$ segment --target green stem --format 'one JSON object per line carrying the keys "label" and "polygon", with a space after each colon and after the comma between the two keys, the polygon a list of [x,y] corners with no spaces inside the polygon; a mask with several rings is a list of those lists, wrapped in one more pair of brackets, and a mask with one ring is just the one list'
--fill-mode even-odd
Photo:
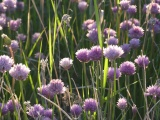
{"label": "green stem", "polygon": [[70,92],[72,95],[72,86],[70,76],[69,71],[67,69],[68,80],[69,78],[69,84]]}

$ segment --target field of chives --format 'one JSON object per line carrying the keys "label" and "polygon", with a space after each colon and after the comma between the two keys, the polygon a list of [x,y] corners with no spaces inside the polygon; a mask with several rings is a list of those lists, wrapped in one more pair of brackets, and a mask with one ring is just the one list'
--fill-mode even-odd
{"label": "field of chives", "polygon": [[160,0],[1,0],[0,3],[0,120],[160,120],[160,81],[159,77],[160,71],[160,41]]}

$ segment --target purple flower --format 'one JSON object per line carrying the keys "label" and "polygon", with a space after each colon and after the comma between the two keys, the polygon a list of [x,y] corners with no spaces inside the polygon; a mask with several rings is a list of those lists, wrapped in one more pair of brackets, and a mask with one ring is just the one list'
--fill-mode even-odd
{"label": "purple flower", "polygon": [[24,2],[18,2],[17,0],[17,10],[22,11],[24,10]]}
{"label": "purple flower", "polygon": [[[108,70],[108,79],[112,81],[114,80],[114,68],[113,67],[109,67]],[[115,76],[116,74],[116,78],[117,80],[120,76],[121,78],[121,73],[119,69],[117,68],[115,68],[115,73],[116,71]]]}
{"label": "purple flower", "polygon": [[[7,105],[8,109],[10,112],[14,112],[15,108],[18,110],[18,108],[19,110],[21,106],[20,103],[16,100],[9,100],[6,105]],[[14,102],[14,103],[13,104],[13,102]]]}
{"label": "purple flower", "polygon": [[89,30],[86,36],[90,39],[91,42],[96,43],[97,43],[98,39],[98,34],[97,29],[91,29],[93,30]]}
{"label": "purple flower", "polygon": [[4,29],[2,28],[5,27],[6,27],[7,21],[6,15],[5,14],[1,14],[0,17],[0,30]]}
{"label": "purple flower", "polygon": [[132,24],[136,26],[140,26],[140,23],[138,19],[134,18],[130,18],[129,21],[133,23]]}
{"label": "purple flower", "polygon": [[42,111],[42,115],[49,118],[52,118],[52,109],[47,109]]}
{"label": "purple flower", "polygon": [[136,114],[138,110],[137,111],[137,106],[134,104],[132,107],[132,111],[133,115],[137,115]]}
{"label": "purple flower", "polygon": [[124,57],[130,52],[131,48],[129,44],[124,44],[120,46],[124,52],[121,56],[122,57]]}
{"label": "purple flower", "polygon": [[92,23],[87,26],[88,30],[97,29],[97,27],[96,22],[94,22]]}
{"label": "purple flower", "polygon": [[66,70],[70,69],[70,68],[73,64],[73,60],[69,58],[64,58],[60,60],[59,65],[65,69]]}
{"label": "purple flower", "polygon": [[28,110],[27,114],[32,117],[35,118],[37,118],[41,116],[44,109],[43,106],[42,106],[39,104],[35,104],[35,105],[30,107]]}
{"label": "purple flower", "polygon": [[135,38],[139,39],[139,38],[143,37],[144,33],[144,31],[142,27],[137,26],[133,26],[130,30],[129,28],[129,32],[128,36],[131,38]]}
{"label": "purple flower", "polygon": [[8,107],[5,103],[4,105],[1,104],[0,108],[1,106],[1,111],[2,115],[3,115],[7,114],[9,110],[8,111]]}
{"label": "purple flower", "polygon": [[110,60],[111,61],[112,61],[118,58],[124,53],[121,47],[119,47],[116,45],[110,45],[106,48],[104,48],[103,52],[104,56]]}
{"label": "purple flower", "polygon": [[18,20],[10,20],[9,22],[9,26],[11,30],[16,31],[17,31],[21,24],[21,19],[16,19]]}
{"label": "purple flower", "polygon": [[105,43],[109,45],[117,45],[118,43],[118,39],[112,36],[111,37],[110,36],[108,40],[107,38]]}
{"label": "purple flower", "polygon": [[15,52],[19,49],[19,45],[18,41],[14,40],[12,40],[11,43],[11,45],[10,45],[13,51],[14,52]]}
{"label": "purple flower", "polygon": [[156,14],[160,13],[160,5],[157,3],[151,2],[153,3],[151,3],[145,7],[147,7],[147,9],[150,9],[151,14]]}
{"label": "purple flower", "polygon": [[88,5],[86,1],[82,1],[78,2],[78,7],[80,11],[83,11],[87,9]]}
{"label": "purple flower", "polygon": [[79,50],[74,54],[76,54],[76,58],[81,62],[87,62],[85,63],[89,62],[90,59],[88,55],[89,51],[90,50],[84,48]]}
{"label": "purple flower", "polygon": [[140,41],[141,40],[134,38],[130,40],[129,43],[131,48],[133,49],[137,49],[140,45]]}
{"label": "purple flower", "polygon": [[18,41],[22,40],[24,42],[26,39],[26,35],[22,34],[18,34],[16,37],[16,38]]}
{"label": "purple flower", "polygon": [[160,31],[160,23],[159,19],[155,18],[150,18],[148,25],[150,31],[155,33],[159,33]]}
{"label": "purple flower", "polygon": [[96,100],[92,98],[87,98],[89,99],[85,99],[83,106],[83,107],[86,112],[90,111],[91,113],[95,112],[98,108],[98,104]]}
{"label": "purple flower", "polygon": [[43,53],[37,52],[38,53],[34,54],[34,57],[37,59],[45,59],[45,55]]}
{"label": "purple flower", "polygon": [[156,3],[160,4],[160,0],[155,0]]}
{"label": "purple flower", "polygon": [[17,0],[3,0],[4,6],[7,7],[7,11],[12,12],[16,9],[17,5],[16,7]]}
{"label": "purple flower", "polygon": [[0,13],[5,13],[7,8],[8,7],[5,7],[3,2],[1,2],[0,5]]}
{"label": "purple flower", "polygon": [[3,72],[9,71],[14,63],[13,59],[8,56],[4,55],[1,55],[0,58],[0,72],[5,73]]}
{"label": "purple flower", "polygon": [[153,96],[154,98],[159,97],[160,97],[160,87],[157,85],[154,85],[147,87],[145,95],[149,96]]}
{"label": "purple flower", "polygon": [[120,66],[119,68],[121,73],[127,75],[131,75],[135,74],[135,70],[136,70],[134,63],[129,61],[125,61],[127,62],[123,62]]}
{"label": "purple flower", "polygon": [[112,29],[108,28],[105,28],[103,32],[104,36],[107,38],[111,36],[114,36],[115,38],[116,34],[116,31]]}
{"label": "purple flower", "polygon": [[39,40],[43,39],[41,38],[41,34],[36,32],[36,34],[35,32],[32,36],[32,43],[34,43],[38,40]]}
{"label": "purple flower", "polygon": [[127,100],[124,98],[119,98],[117,104],[118,108],[122,110],[126,109],[127,105]]}
{"label": "purple flower", "polygon": [[25,80],[27,77],[30,71],[30,69],[21,63],[19,64],[17,64],[12,67],[9,71],[9,73],[14,79],[19,80]]}
{"label": "purple flower", "polygon": [[42,85],[42,86],[37,88],[38,92],[40,93],[47,98],[51,99],[55,96],[54,95],[49,89],[48,85]]}
{"label": "purple flower", "polygon": [[88,54],[88,58],[89,56],[90,60],[97,61],[101,59],[103,54],[102,51],[101,47],[99,46],[93,46],[90,50]]}
{"label": "purple flower", "polygon": [[111,8],[113,13],[117,13],[118,12],[118,8],[119,7],[115,6]]}
{"label": "purple flower", "polygon": [[120,29],[126,31],[124,30],[129,30],[133,25],[133,23],[131,21],[127,20],[126,20],[120,23]]}
{"label": "purple flower", "polygon": [[70,109],[70,111],[73,117],[74,116],[75,118],[79,117],[82,112],[82,107],[81,106],[77,104],[73,104]]}
{"label": "purple flower", "polygon": [[58,79],[52,79],[48,85],[48,87],[49,91],[53,94],[61,94],[65,92],[64,82],[63,84],[62,80]]}
{"label": "purple flower", "polygon": [[140,56],[140,54],[137,58],[137,60],[136,58],[134,62],[138,64],[139,67],[147,67],[150,61],[149,60],[147,56],[144,55]]}
{"label": "purple flower", "polygon": [[128,9],[127,8],[127,13],[131,15],[135,14],[137,11],[137,6],[135,5],[130,5]]}
{"label": "purple flower", "polygon": [[92,24],[93,22],[94,24],[94,20],[90,19],[89,19],[85,21],[84,21],[82,25],[82,29],[85,30],[89,29],[88,28],[88,25]]}
{"label": "purple flower", "polygon": [[130,5],[130,1],[126,0],[122,0],[121,2],[120,0],[120,5],[122,10],[127,10],[128,9]]}

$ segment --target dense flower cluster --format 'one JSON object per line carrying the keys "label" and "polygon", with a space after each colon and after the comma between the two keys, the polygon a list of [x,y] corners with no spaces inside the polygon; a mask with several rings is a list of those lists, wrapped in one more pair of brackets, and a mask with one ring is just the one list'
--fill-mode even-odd
{"label": "dense flower cluster", "polygon": [[159,97],[160,97],[160,86],[156,85],[152,85],[152,86],[147,87],[145,95],[148,96],[153,96],[154,98]]}
{"label": "dense flower cluster", "polygon": [[96,100],[92,98],[87,98],[89,99],[85,99],[83,106],[83,107],[86,112],[90,111],[91,113],[95,112],[98,108],[98,104]]}
{"label": "dense flower cluster", "polygon": [[127,100],[124,98],[119,98],[117,104],[118,108],[122,110],[126,109],[127,105]]}
{"label": "dense flower cluster", "polygon": [[144,55],[140,56],[140,54],[137,58],[137,60],[136,58],[134,62],[138,64],[139,67],[147,67],[149,63],[150,62],[148,57]]}
{"label": "dense flower cluster", "polygon": [[64,58],[60,60],[59,65],[65,69],[66,70],[70,69],[71,65],[72,67],[73,61],[73,60],[69,58]]}

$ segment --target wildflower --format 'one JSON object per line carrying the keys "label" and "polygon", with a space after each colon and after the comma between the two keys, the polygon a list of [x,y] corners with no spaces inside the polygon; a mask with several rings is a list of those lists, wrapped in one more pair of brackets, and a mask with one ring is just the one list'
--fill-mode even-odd
{"label": "wildflower", "polygon": [[[6,104],[8,108],[8,109],[10,112],[14,112],[15,108],[18,109],[20,109],[20,103],[16,100],[9,100]],[[13,104],[13,102],[14,102],[14,103]]]}
{"label": "wildflower", "polygon": [[16,37],[16,38],[19,42],[20,40],[24,42],[26,39],[26,35],[22,34],[18,34]]}
{"label": "wildflower", "polygon": [[52,79],[48,85],[48,87],[49,91],[53,94],[61,94],[65,92],[64,82],[63,84],[62,80],[58,79]]}
{"label": "wildflower", "polygon": [[7,114],[9,110],[8,111],[8,106],[5,104],[2,105],[1,103],[0,108],[1,106],[1,111],[2,115],[3,115]]}
{"label": "wildflower", "polygon": [[81,106],[77,104],[73,104],[70,109],[70,111],[73,117],[74,116],[75,118],[79,117],[82,112],[82,107]]}
{"label": "wildflower", "polygon": [[27,77],[30,71],[30,69],[21,63],[19,64],[17,64],[12,67],[11,68],[9,71],[9,73],[14,79],[19,80],[25,80]]}
{"label": "wildflower", "polygon": [[115,6],[111,8],[113,13],[117,13],[118,12],[118,8],[119,7]]}
{"label": "wildflower", "polygon": [[[151,2],[148,6],[147,4],[147,9],[151,9],[150,10],[151,14],[156,14],[160,13],[160,5],[157,3],[152,2],[152,4]],[[150,8],[148,8],[148,7],[149,7]]]}
{"label": "wildflower", "polygon": [[153,96],[154,98],[159,97],[160,97],[160,87],[157,85],[154,85],[147,87],[145,95],[149,96]]}
{"label": "wildflower", "polygon": [[47,98],[51,99],[55,96],[54,95],[49,89],[48,85],[42,85],[42,86],[37,88],[38,92],[40,93]]}
{"label": "wildflower", "polygon": [[69,58],[64,58],[60,60],[59,65],[65,69],[66,70],[70,69],[70,68],[73,64],[73,60]]}
{"label": "wildflower", "polygon": [[119,47],[116,45],[110,45],[106,48],[104,48],[103,52],[104,56],[110,60],[111,61],[112,61],[118,58],[124,53],[121,47]]}
{"label": "wildflower", "polygon": [[94,22],[92,23],[87,26],[88,30],[92,30],[95,29],[96,31],[97,27],[96,22]]}
{"label": "wildflower", "polygon": [[121,2],[120,0],[120,5],[122,10],[127,10],[128,9],[130,5],[130,1],[126,0],[122,0]]}
{"label": "wildflower", "polygon": [[81,62],[89,62],[89,60],[90,60],[88,55],[89,51],[90,50],[84,48],[79,50],[74,54],[76,54],[76,58]]}
{"label": "wildflower", "polygon": [[103,54],[102,55],[102,50],[100,46],[93,46],[90,50],[88,54],[88,55],[90,59],[90,60],[97,61],[101,59]]}
{"label": "wildflower", "polygon": [[14,63],[13,59],[8,56],[4,55],[1,55],[0,58],[0,72],[5,73],[3,72],[9,71]]}
{"label": "wildflower", "polygon": [[43,110],[44,110],[43,106],[42,106],[39,104],[35,104],[35,105],[28,108],[28,110],[27,114],[32,117],[35,118],[37,118],[42,115]]}
{"label": "wildflower", "polygon": [[80,11],[83,11],[87,9],[88,5],[86,1],[82,1],[78,2],[78,7]]}
{"label": "wildflower", "polygon": [[17,10],[22,11],[24,10],[24,2],[18,2],[18,0],[16,6],[17,4]]}
{"label": "wildflower", "polygon": [[90,111],[91,113],[95,112],[98,108],[98,104],[96,100],[92,98],[87,98],[89,99],[85,99],[83,106],[83,107],[86,112]]}
{"label": "wildflower", "polygon": [[105,28],[103,32],[104,36],[107,38],[111,36],[114,36],[115,38],[116,34],[116,31],[112,29],[108,28]]}
{"label": "wildflower", "polygon": [[136,106],[135,103],[132,107],[132,111],[133,115],[136,115],[137,111],[138,111]]}
{"label": "wildflower", "polygon": [[16,31],[17,31],[21,24],[22,19],[21,21],[21,19],[16,19],[18,20],[10,20],[9,22],[9,26],[11,30]]}
{"label": "wildflower", "polygon": [[135,70],[136,70],[134,63],[129,61],[125,61],[127,62],[123,62],[120,66],[119,68],[121,73],[127,75],[131,75],[135,74]]}
{"label": "wildflower", "polygon": [[109,40],[108,38],[105,43],[109,45],[117,45],[118,43],[118,39],[112,36],[110,38],[109,36]]}
{"label": "wildflower", "polygon": [[155,18],[150,18],[149,21],[148,25],[149,31],[156,33],[159,33],[160,31],[160,23],[159,19]]}
{"label": "wildflower", "polygon": [[85,30],[89,29],[88,28],[88,25],[92,24],[93,22],[94,24],[94,20],[90,19],[89,19],[85,21],[84,21],[82,25],[82,29]]}
{"label": "wildflower", "polygon": [[137,6],[135,5],[130,5],[128,9],[127,8],[127,13],[130,15],[132,15],[136,13],[137,11]]}
{"label": "wildflower", "polygon": [[13,52],[15,52],[19,49],[19,45],[18,41],[14,40],[12,40],[11,43],[11,47]]}
{"label": "wildflower", "polygon": [[32,37],[32,43],[34,43],[38,40],[42,39],[41,36],[41,34],[37,32],[33,34]]}
{"label": "wildflower", "polygon": [[134,62],[138,64],[139,67],[147,67],[150,61],[149,60],[147,56],[144,55],[140,56],[140,54],[137,58],[137,60],[136,58]]}
{"label": "wildflower", "polygon": [[129,43],[131,48],[133,49],[137,49],[140,45],[140,41],[141,40],[134,38],[130,40]]}
{"label": "wildflower", "polygon": [[98,39],[98,34],[97,29],[91,29],[93,30],[89,30],[86,36],[92,41],[90,42],[97,43]]}
{"label": "wildflower", "polygon": [[120,29],[126,31],[124,30],[129,30],[133,25],[131,21],[127,20],[126,22],[126,20],[120,23]]}
{"label": "wildflower", "polygon": [[124,52],[121,56],[122,57],[124,57],[130,52],[131,48],[129,44],[124,44],[120,46]]}
{"label": "wildflower", "polygon": [[140,26],[140,23],[138,19],[134,18],[130,18],[128,21],[132,22],[132,24],[136,26]]}
{"label": "wildflower", "polygon": [[128,36],[131,38],[135,38],[139,39],[139,38],[143,37],[144,33],[144,32],[143,28],[142,28],[138,26],[133,26],[130,30],[129,28],[129,32]]}
{"label": "wildflower", "polygon": [[42,111],[42,116],[43,116],[47,117],[51,119],[52,117],[52,113],[53,113],[52,109],[47,109]]}
{"label": "wildflower", "polygon": [[12,12],[16,9],[17,5],[16,7],[17,0],[3,0],[3,3],[6,8],[7,6],[7,11]]}
{"label": "wildflower", "polygon": [[144,4],[143,7],[142,11],[143,13],[147,13],[147,4]]}
{"label": "wildflower", "polygon": [[7,8],[8,7],[5,7],[3,2],[1,2],[0,5],[0,13],[5,13]]}
{"label": "wildflower", "polygon": [[122,110],[126,109],[127,105],[127,100],[124,98],[119,98],[117,104],[118,108]]}
{"label": "wildflower", "polygon": [[[113,67],[110,67],[108,68],[108,79],[112,81],[114,80],[114,73],[115,73],[116,77],[117,80],[119,77],[121,77],[121,73],[120,70],[118,68],[115,68],[115,70],[114,69]],[[115,72],[114,72],[115,71]]]}
{"label": "wildflower", "polygon": [[4,29],[2,28],[5,27],[6,27],[7,19],[6,15],[5,14],[1,14],[0,17],[0,30]]}

